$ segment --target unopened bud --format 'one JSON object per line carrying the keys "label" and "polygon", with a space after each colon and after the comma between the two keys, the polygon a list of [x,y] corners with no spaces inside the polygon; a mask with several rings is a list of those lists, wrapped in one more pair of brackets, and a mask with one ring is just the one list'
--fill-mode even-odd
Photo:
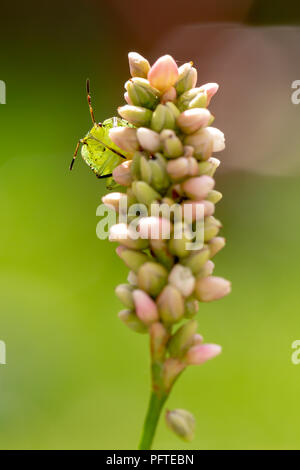
{"label": "unopened bud", "polygon": [[124,98],[128,105],[133,105],[133,104],[128,94],[128,92],[125,92],[124,94]]}
{"label": "unopened bud", "polygon": [[213,215],[215,208],[214,204],[211,202],[206,200],[198,201],[186,200],[188,201],[183,201],[182,206],[183,211],[185,219],[185,221],[189,223],[198,220],[200,220],[207,216]]}
{"label": "unopened bud", "polygon": [[127,278],[127,280],[131,286],[137,286],[137,277],[136,273],[132,272],[134,271],[129,271]]}
{"label": "unopened bud", "polygon": [[142,127],[140,127],[137,131],[137,138],[139,142],[143,149],[153,153],[157,152],[159,150],[161,146],[160,137],[158,133],[150,129]]}
{"label": "unopened bud", "polygon": [[134,308],[133,296],[132,295],[133,290],[133,286],[132,286],[128,284],[120,284],[115,288],[115,292],[120,301],[127,307],[130,309]]}
{"label": "unopened bud", "polygon": [[121,117],[137,127],[143,126],[146,127],[150,124],[152,116],[152,111],[146,108],[138,106],[126,105],[118,108],[118,112]]}
{"label": "unopened bud", "polygon": [[132,176],[130,168],[132,163],[132,160],[126,160],[119,165],[114,169],[112,174],[115,181],[119,184],[123,186],[130,186],[132,182]]}
{"label": "unopened bud", "polygon": [[160,263],[169,270],[171,269],[174,264],[174,257],[169,253],[167,245],[165,241],[163,240],[152,240],[150,241],[151,251]]}
{"label": "unopened bud", "polygon": [[197,273],[197,279],[201,277],[205,277],[210,276],[213,272],[215,266],[213,262],[211,260],[207,260],[205,263]]}
{"label": "unopened bud", "polygon": [[168,274],[167,270],[163,266],[158,263],[149,261],[141,266],[138,272],[138,284],[139,288],[147,292],[154,297],[158,295],[166,284],[167,282]]}
{"label": "unopened bud", "polygon": [[174,117],[176,120],[179,117],[180,113],[180,111],[174,103],[170,101],[171,102],[167,102],[165,105],[167,108],[171,113]]}
{"label": "unopened bud", "polygon": [[210,254],[210,249],[206,246],[204,246],[200,251],[192,253],[181,261],[184,266],[189,267],[194,275],[197,275],[198,273],[209,258]]}
{"label": "unopened bud", "polygon": [[[195,107],[200,108],[205,108],[207,105],[207,94],[204,90],[200,90],[202,89],[198,87],[197,88],[193,88],[187,91],[186,91],[178,98],[177,103],[178,108],[182,111],[184,111],[187,109]],[[195,104],[196,102],[198,106],[192,105],[191,107],[191,103]]]}
{"label": "unopened bud", "polygon": [[177,95],[176,90],[174,87],[171,87],[163,93],[161,97],[161,103],[164,104],[168,102],[172,102],[176,100]]}
{"label": "unopened bud", "polygon": [[185,308],[184,317],[190,319],[194,317],[198,311],[199,309],[199,302],[195,299],[191,297],[185,300]]}
{"label": "unopened bud", "polygon": [[215,152],[223,150],[225,147],[225,140],[223,132],[216,128],[212,127],[207,127],[197,131],[193,134],[186,137],[184,143],[190,145],[194,147],[195,156],[204,160],[207,160],[211,156],[211,152]]}
{"label": "unopened bud", "polygon": [[152,216],[148,217],[144,217],[139,220],[138,230],[141,238],[158,240],[161,239],[169,239],[171,230],[171,222],[167,218]]}
{"label": "unopened bud", "polygon": [[146,325],[150,325],[155,322],[159,320],[158,313],[156,304],[147,293],[139,289],[133,290],[133,299],[135,306],[136,314],[141,321]]}
{"label": "unopened bud", "polygon": [[184,297],[190,296],[194,290],[195,284],[195,279],[190,268],[177,263],[172,269],[168,277],[169,283],[178,289]]}
{"label": "unopened bud", "polygon": [[140,267],[150,259],[147,255],[138,251],[133,250],[124,248],[126,249],[121,250],[120,255],[119,253],[120,258],[124,261],[128,268],[137,273]]}
{"label": "unopened bud", "polygon": [[151,168],[149,164],[149,160],[144,156],[142,156],[140,160],[140,169],[141,179],[145,182],[149,184],[151,183],[151,179],[152,175]]}
{"label": "unopened bud", "polygon": [[193,157],[194,152],[194,148],[191,146],[186,145],[183,147],[184,153],[184,157],[189,158],[189,157]]}
{"label": "unopened bud", "polygon": [[147,240],[140,238],[136,238],[136,234],[124,223],[119,223],[110,227],[109,234],[109,240],[112,242],[118,242],[122,245],[130,249],[138,250],[142,250],[148,248],[148,244]]}
{"label": "unopened bud", "polygon": [[210,250],[210,257],[213,257],[225,246],[226,242],[225,238],[223,237],[213,237],[209,242],[208,246]]}
{"label": "unopened bud", "polygon": [[188,163],[188,159],[184,157],[179,157],[179,158],[172,160],[170,160],[167,164],[167,171],[170,177],[173,181],[176,181],[182,179],[188,174],[188,170],[189,166]]}
{"label": "unopened bud", "polygon": [[164,129],[175,129],[176,125],[176,119],[174,115],[174,114],[170,108],[163,104],[159,104],[154,111],[152,116],[151,123],[151,129],[157,132],[159,132],[163,130]]}
{"label": "unopened bud", "polygon": [[168,161],[167,166],[167,171],[173,181],[178,181],[182,179],[187,175],[192,176],[197,176],[199,171],[198,168],[198,164],[196,160],[192,157],[180,157],[173,160]]}
{"label": "unopened bud", "polygon": [[207,109],[203,108],[193,108],[195,109],[190,109],[183,112],[179,115],[177,119],[177,123],[180,129],[186,134],[192,134],[201,128],[206,127],[211,120],[211,113]]}
{"label": "unopened bud", "polygon": [[120,245],[116,247],[116,251],[115,249],[117,255],[118,255],[122,260],[121,255],[125,250],[128,250],[123,246]]}
{"label": "unopened bud", "polygon": [[148,73],[150,69],[150,65],[147,59],[135,52],[131,52],[128,54],[130,73],[132,77],[138,77],[147,78]]}
{"label": "unopened bud", "polygon": [[188,175],[191,176],[198,176],[199,174],[198,162],[197,161],[194,157],[190,156],[191,157],[187,157],[188,163]]}
{"label": "unopened bud", "polygon": [[110,208],[112,208],[117,212],[119,212],[119,210],[121,203],[121,199],[123,204],[123,201],[125,206],[125,201],[127,201],[128,202],[126,194],[118,192],[112,192],[114,193],[109,193],[102,197],[102,200],[103,204]]}
{"label": "unopened bud", "polygon": [[117,146],[125,151],[130,153],[134,153],[139,148],[139,144],[136,133],[136,129],[128,127],[115,127],[109,130],[109,137]]}
{"label": "unopened bud", "polygon": [[182,317],[184,313],[184,300],[182,295],[178,289],[171,285],[166,285],[160,294],[157,299],[157,304],[159,312],[160,317],[164,323],[169,324],[175,323],[179,321]]}
{"label": "unopened bud", "polygon": [[163,130],[160,135],[160,136],[162,143],[165,156],[169,158],[175,158],[180,157],[183,153],[183,146],[181,141],[176,135],[174,131],[170,130]]}
{"label": "unopened bud", "polygon": [[231,283],[227,280],[220,277],[213,276],[209,276],[204,278],[198,278],[196,281],[195,293],[199,301],[207,302],[219,299],[229,294],[231,290]]}
{"label": "unopened bud", "polygon": [[168,410],[166,413],[166,422],[168,427],[178,436],[182,439],[186,441],[192,441],[194,437],[195,431],[195,427],[196,425],[194,416],[189,412],[185,410],[181,409],[176,409],[171,411]]}
{"label": "unopened bud", "polygon": [[193,338],[197,330],[198,325],[196,320],[190,320],[180,327],[176,332],[170,339],[168,345],[169,352],[172,357],[181,357],[185,354],[187,350],[193,343]]}
{"label": "unopened bud", "polygon": [[160,97],[160,92],[151,86],[147,80],[143,78],[136,77],[126,82],[125,87],[128,93],[130,100],[135,106],[139,106],[147,108],[153,110],[157,105],[159,101]]}
{"label": "unopened bud", "polygon": [[140,168],[140,162],[143,155],[141,152],[135,152],[134,157],[133,155],[130,171],[131,169],[131,174],[134,179],[140,179],[141,175]]}
{"label": "unopened bud", "polygon": [[168,188],[170,181],[167,173],[165,161],[162,165],[162,163],[159,159],[155,157],[156,158],[151,158],[149,161],[149,165],[151,169],[151,184],[153,188],[160,192]]}
{"label": "unopened bud", "polygon": [[221,353],[222,349],[220,345],[212,344],[206,343],[208,344],[202,344],[191,347],[186,354],[185,360],[188,365],[200,365],[208,360],[212,359]]}
{"label": "unopened bud", "polygon": [[222,226],[221,222],[213,216],[210,216],[205,218],[204,225],[204,241],[207,242],[217,235],[219,231]]}
{"label": "unopened bud", "polygon": [[162,323],[158,322],[152,324],[149,330],[150,337],[151,355],[152,361],[162,361],[165,355],[166,349],[166,345],[170,336],[167,330]]}
{"label": "unopened bud", "polygon": [[189,101],[188,105],[188,109],[199,108],[204,108],[208,106],[208,100],[207,93],[204,91],[200,92],[199,92]]}
{"label": "unopened bud", "polygon": [[148,73],[148,79],[151,85],[156,88],[162,92],[166,91],[168,89],[174,85],[178,77],[178,68],[176,63],[173,58],[169,55],[164,55],[157,60],[153,65]]}
{"label": "unopened bud", "polygon": [[145,325],[136,315],[133,311],[129,310],[123,310],[119,312],[118,316],[121,321],[128,327],[132,330],[138,333],[145,333],[148,331],[146,326]]}
{"label": "unopened bud", "polygon": [[203,161],[199,163],[198,163],[200,175],[207,175],[213,177],[214,174],[216,170],[219,166],[220,164],[220,160],[216,159],[218,158],[210,157],[207,161]]}
{"label": "unopened bud", "polygon": [[203,340],[203,336],[200,334],[195,334],[192,339],[192,342],[193,346],[202,344],[204,339]]}
{"label": "unopened bud", "polygon": [[[188,225],[181,222],[176,222],[174,225],[174,233],[173,238],[171,238],[168,245],[170,253],[181,258],[186,256],[191,253],[187,248],[187,244],[191,243],[192,238],[192,234]],[[176,238],[174,237],[176,233]]]}
{"label": "unopened bud", "polygon": [[135,196],[140,203],[150,206],[152,202],[161,198],[160,194],[151,187],[150,185],[143,181],[132,182],[132,188]]}
{"label": "unopened bud", "polygon": [[175,87],[178,95],[180,95],[185,92],[191,89],[192,88],[194,88],[197,82],[197,70],[193,67],[191,62],[183,64],[178,70],[179,74],[178,78],[175,84]]}
{"label": "unopened bud", "polygon": [[200,200],[205,199],[210,190],[212,190],[215,184],[214,179],[206,175],[203,175],[198,177],[194,177],[187,180],[181,185],[183,190],[187,196],[194,200]]}
{"label": "unopened bud", "polygon": [[222,193],[216,190],[210,190],[206,198],[207,200],[214,204],[218,203],[222,198],[223,197]]}
{"label": "unopened bud", "polygon": [[211,98],[215,95],[219,88],[219,85],[216,83],[208,83],[206,84],[201,86],[200,89],[202,92],[206,93],[207,97],[207,106],[210,104]]}

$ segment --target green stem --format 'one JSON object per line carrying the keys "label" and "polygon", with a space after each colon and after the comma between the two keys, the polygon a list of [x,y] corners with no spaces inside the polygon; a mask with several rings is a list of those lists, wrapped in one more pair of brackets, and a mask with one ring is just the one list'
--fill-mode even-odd
{"label": "green stem", "polygon": [[152,444],[156,429],[163,406],[167,398],[168,394],[158,394],[153,391],[151,394],[150,400],[146,417],[145,419],[143,431],[139,447],[139,450],[147,450],[151,449]]}

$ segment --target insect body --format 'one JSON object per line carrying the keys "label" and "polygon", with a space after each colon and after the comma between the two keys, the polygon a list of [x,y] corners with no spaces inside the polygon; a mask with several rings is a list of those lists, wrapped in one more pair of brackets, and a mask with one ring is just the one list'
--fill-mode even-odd
{"label": "insect body", "polygon": [[96,123],[94,116],[89,90],[89,81],[87,81],[87,98],[93,125],[92,129],[88,132],[84,138],[80,139],[77,145],[70,167],[71,170],[81,144],[81,156],[98,178],[109,178],[107,182],[107,187],[112,187],[113,183],[112,174],[113,169],[130,156],[129,154],[125,152],[114,144],[109,137],[109,130],[114,127],[120,126],[125,127],[131,127],[133,126],[123,119],[116,117],[107,119],[102,123]]}

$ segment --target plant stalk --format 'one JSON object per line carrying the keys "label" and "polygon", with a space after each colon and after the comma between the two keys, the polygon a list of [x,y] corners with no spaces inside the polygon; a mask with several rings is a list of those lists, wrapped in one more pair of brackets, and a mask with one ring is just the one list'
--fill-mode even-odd
{"label": "plant stalk", "polygon": [[151,448],[157,426],[162,409],[163,406],[168,396],[166,393],[157,393],[152,391],[147,412],[145,419],[141,440],[139,446],[139,450],[150,450]]}

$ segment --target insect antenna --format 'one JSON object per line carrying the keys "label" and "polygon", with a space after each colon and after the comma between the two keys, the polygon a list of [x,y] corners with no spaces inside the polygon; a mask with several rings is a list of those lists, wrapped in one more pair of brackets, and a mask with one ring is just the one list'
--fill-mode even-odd
{"label": "insect antenna", "polygon": [[95,120],[93,109],[91,101],[90,88],[90,82],[88,78],[86,81],[86,84],[87,100],[88,104],[90,113],[92,121],[95,126],[101,125],[102,124],[97,124]]}

